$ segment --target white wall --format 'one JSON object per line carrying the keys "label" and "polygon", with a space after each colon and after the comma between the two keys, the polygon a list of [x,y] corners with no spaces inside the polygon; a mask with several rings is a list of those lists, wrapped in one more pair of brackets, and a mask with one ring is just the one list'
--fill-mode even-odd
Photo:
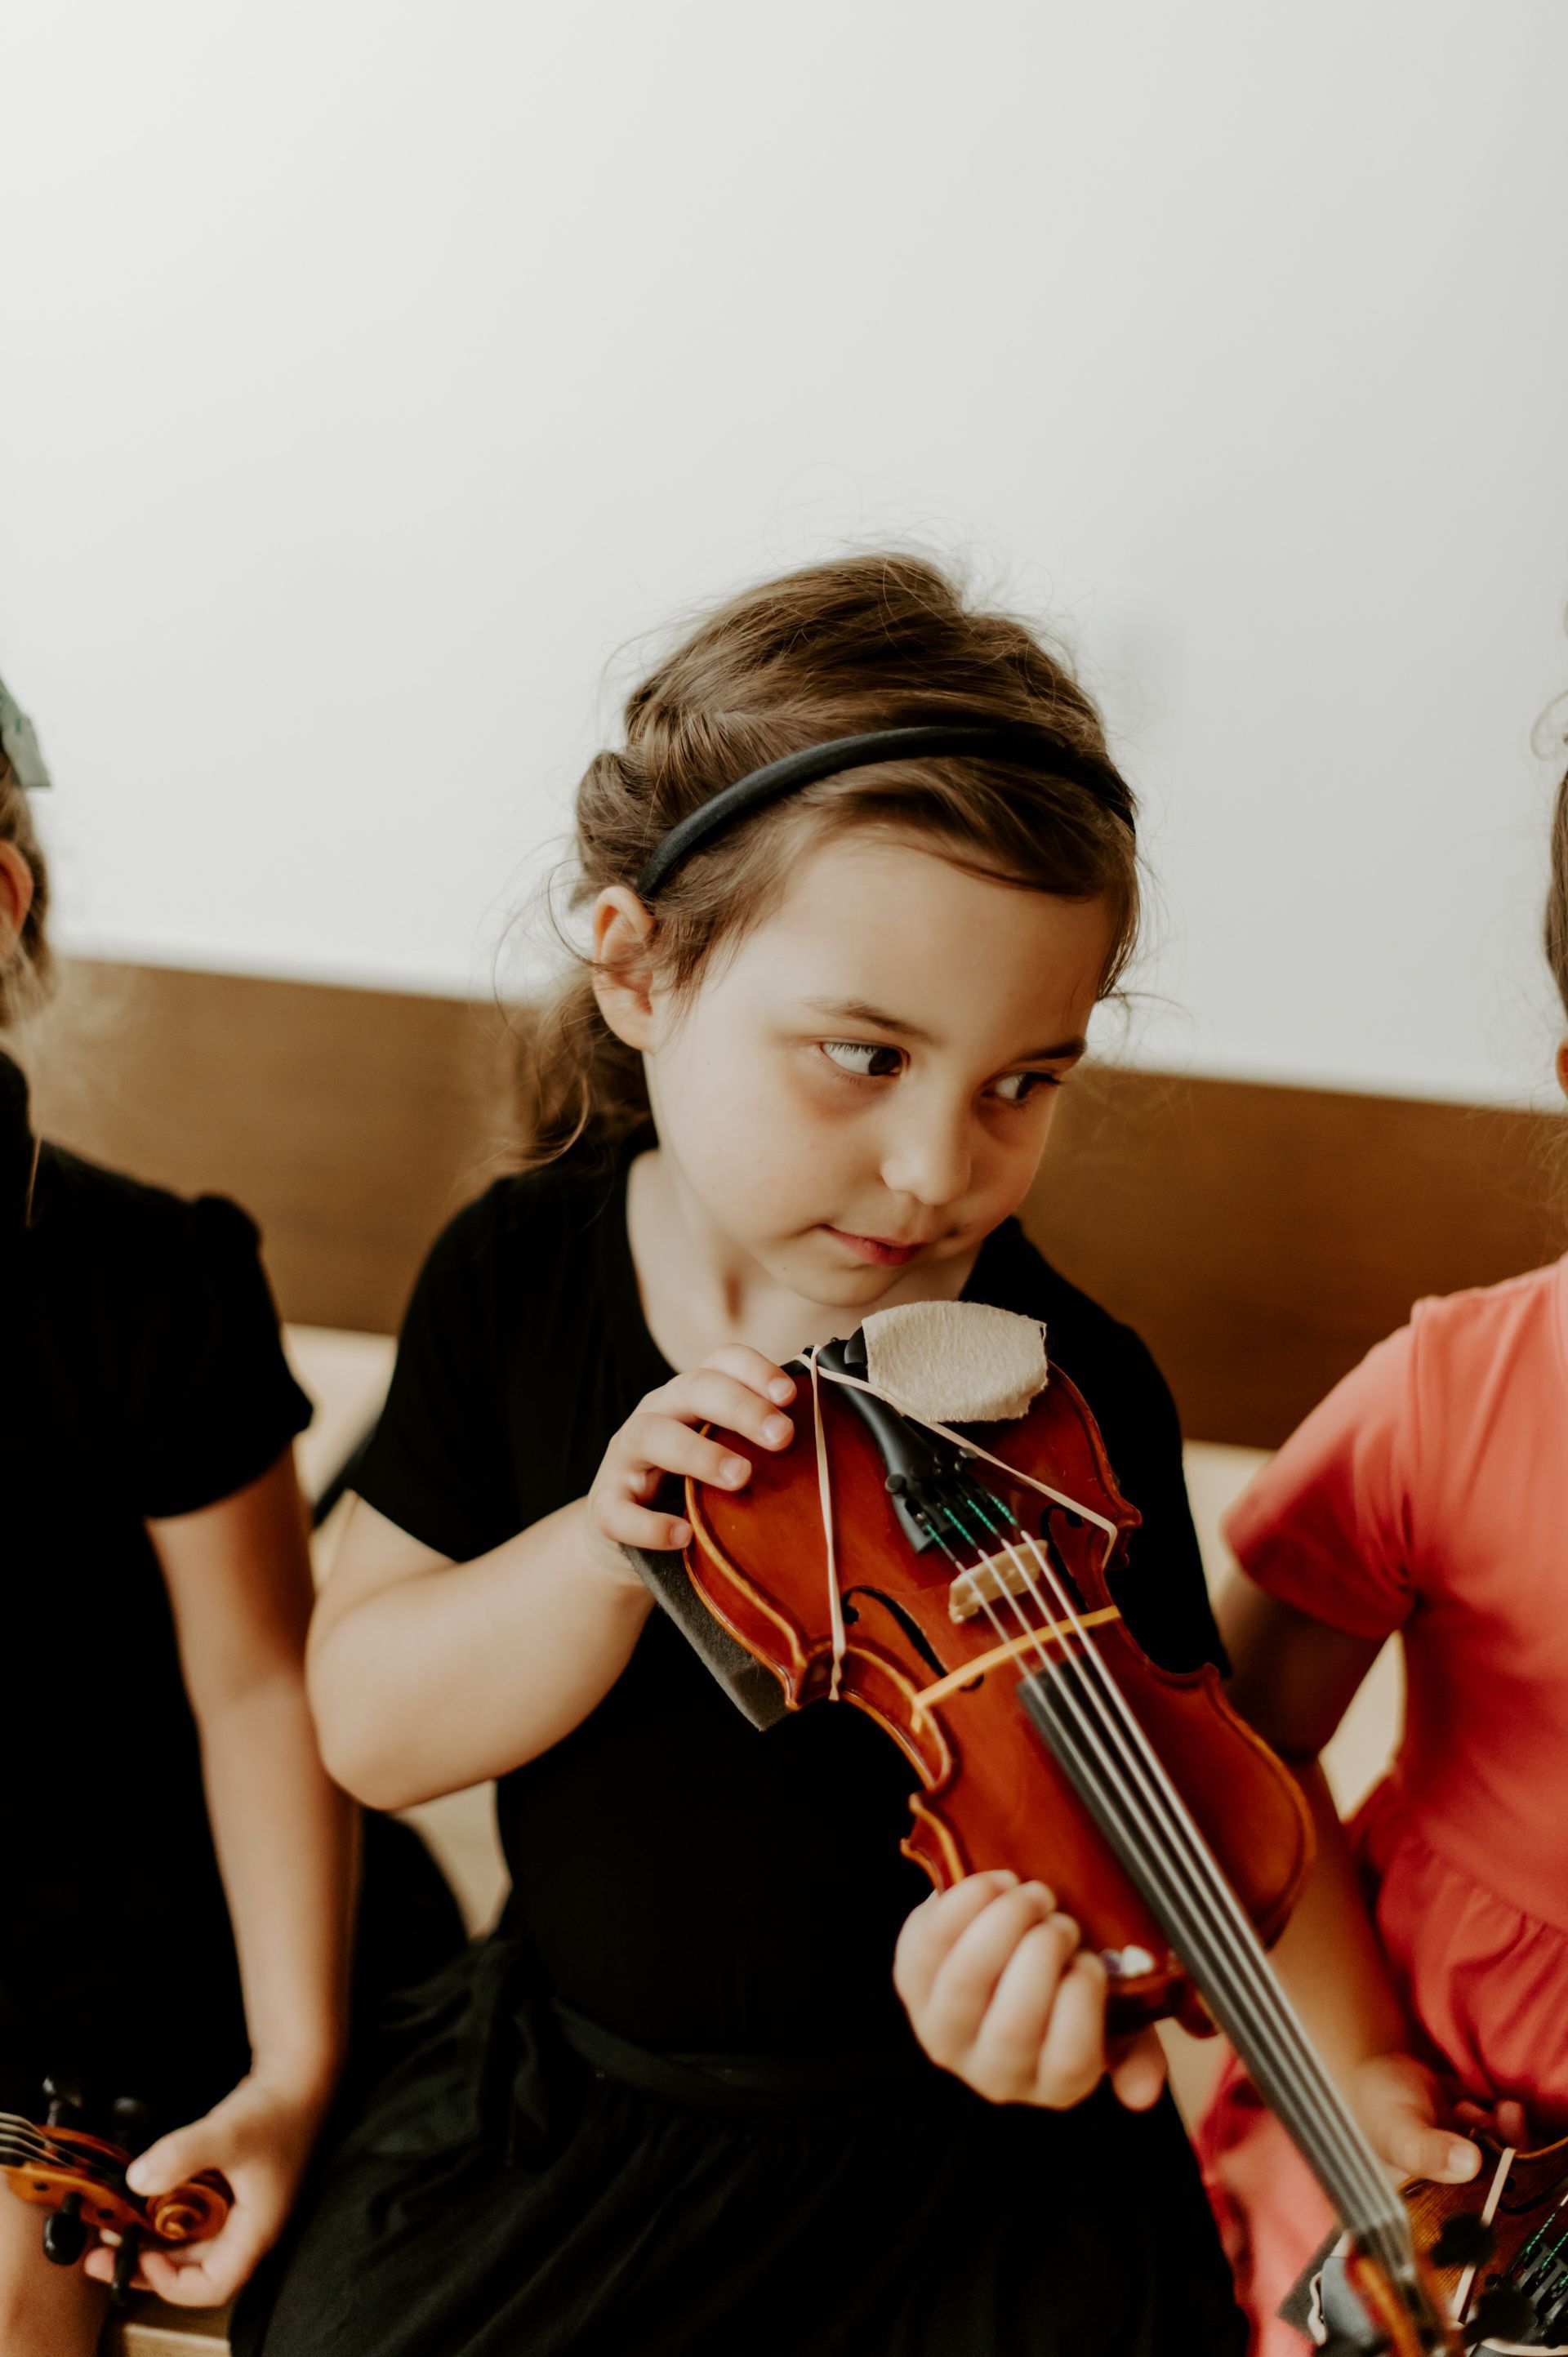
{"label": "white wall", "polygon": [[11,0],[5,13],[0,328],[0,665],[38,718],[61,788],[50,815],[68,941],[157,959],[456,989],[488,982],[499,930],[605,713],[598,683],[611,651],[684,603],[848,537],[910,536],[964,554],[1075,640],[1148,803],[1166,937],[1132,1051],[1149,1060],[1469,1097],[1529,1092],[1541,1077],[1552,1026],[1534,946],[1550,774],[1529,753],[1531,723],[1568,678],[1567,14],[1557,0]]}

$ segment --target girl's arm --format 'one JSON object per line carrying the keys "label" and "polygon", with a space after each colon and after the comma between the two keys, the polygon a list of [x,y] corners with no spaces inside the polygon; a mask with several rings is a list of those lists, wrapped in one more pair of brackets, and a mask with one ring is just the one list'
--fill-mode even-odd
{"label": "girl's arm", "polygon": [[624,1669],[651,1608],[650,1597],[620,1552],[625,1544],[660,1550],[685,1544],[688,1526],[647,1503],[668,1473],[737,1488],[750,1476],[749,1460],[691,1426],[711,1423],[772,1451],[787,1447],[794,1428],[779,1405],[793,1396],[793,1382],[760,1353],[733,1345],[650,1394],[612,1440],[592,1490],[480,1557],[456,1565],[357,1500],[311,1632],[308,1679],[324,1756],[338,1780],[370,1806],[395,1809],[504,1773],[547,1749],[588,1716]]}
{"label": "girl's arm", "polygon": [[[256,1480],[214,1506],[148,1525],[171,1598],[186,1686],[199,1733],[207,1804],[238,1953],[253,2063],[245,2082],[207,2117],[159,2139],[128,2172],[134,2190],[157,2191],[204,2167],[222,2169],[235,2191],[236,2206],[220,2234],[184,2264],[148,2251],[142,2270],[152,2288],[183,2304],[213,2305],[229,2298],[280,2230],[331,2092],[345,2041],[353,1838],[351,1804],[322,1768],[304,1686],[304,1649],[313,1592],[304,1516],[290,1452]],[[94,2273],[111,2270],[106,2252],[90,2261]]]}
{"label": "girl's arm", "polygon": [[1267,1594],[1239,1573],[1219,1599],[1219,1620],[1233,1674],[1229,1691],[1233,1705],[1294,1770],[1309,1803],[1316,1838],[1316,1863],[1291,1921],[1273,1952],[1276,1968],[1324,2059],[1352,2101],[1382,2158],[1402,2174],[1455,2182],[1473,2177],[1480,2162],[1477,2147],[1437,2126],[1437,2091],[1432,2073],[1405,2050],[1410,2035],[1363,1902],[1355,1865],[1319,1757],[1374,1661],[1382,1641],[1345,1634]]}

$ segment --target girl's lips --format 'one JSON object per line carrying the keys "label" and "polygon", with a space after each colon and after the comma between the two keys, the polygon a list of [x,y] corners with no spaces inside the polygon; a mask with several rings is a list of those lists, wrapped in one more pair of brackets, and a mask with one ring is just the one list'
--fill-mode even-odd
{"label": "girl's lips", "polygon": [[902,1244],[889,1240],[858,1235],[830,1226],[827,1232],[862,1259],[879,1265],[904,1265],[913,1258],[922,1247],[919,1243]]}

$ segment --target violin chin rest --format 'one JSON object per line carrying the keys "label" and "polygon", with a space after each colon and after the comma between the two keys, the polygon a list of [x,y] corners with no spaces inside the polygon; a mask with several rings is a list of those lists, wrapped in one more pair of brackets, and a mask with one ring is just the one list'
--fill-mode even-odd
{"label": "violin chin rest", "polygon": [[628,1561],[739,1710],[758,1728],[765,1729],[790,1715],[779,1679],[742,1647],[715,1619],[693,1587],[682,1553],[673,1551],[653,1552],[626,1547]]}

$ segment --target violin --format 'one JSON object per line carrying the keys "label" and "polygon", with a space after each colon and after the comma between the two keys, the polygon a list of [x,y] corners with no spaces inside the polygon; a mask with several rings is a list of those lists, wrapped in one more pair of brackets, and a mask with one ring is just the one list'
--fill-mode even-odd
{"label": "violin", "polygon": [[940,1889],[975,1871],[1004,1867],[1047,1884],[1108,1969],[1108,2032],[1116,2037],[1171,2015],[1201,2030],[1220,2028],[1316,2175],[1348,2237],[1348,2279],[1393,2357],[1450,2357],[1473,2344],[1445,2311],[1408,2212],[1306,2036],[1267,1958],[1309,1871],[1313,1837],[1304,1796],[1286,1767],[1230,1707],[1213,1666],[1170,1673],[1147,1657],[1121,1616],[1114,1582],[1141,1515],[1119,1492],[1098,1426],[1075,1385],[1055,1367],[1025,1414],[1006,1422],[957,1425],[910,1411],[868,1380],[865,1334],[815,1349],[789,1370],[811,1397],[815,1442],[757,1457],[739,1492],[685,1482],[690,1543],[679,1555],[632,1553],[633,1563],[740,1706],[761,1727],[832,1697],[865,1711],[903,1751],[917,1782],[904,1848]]}
{"label": "violin", "polygon": [[[1527,2348],[1533,2357],[1559,2357],[1568,2349],[1568,2137],[1531,2150],[1503,2147],[1482,2136],[1483,2169],[1479,2179],[1463,2187],[1414,2183],[1403,2189],[1415,2229],[1433,2237],[1429,2256],[1447,2313],[1483,2332],[1488,2349]],[[1479,2192],[1483,2202],[1478,2213],[1472,2207]]]}
{"label": "violin", "polygon": [[76,2108],[51,2090],[48,2124],[41,2127],[20,2115],[0,2114],[0,2176],[16,2196],[46,2209],[42,2248],[57,2266],[75,2265],[94,2235],[107,2230],[119,2237],[111,2297],[113,2305],[124,2305],[144,2243],[169,2249],[208,2238],[219,2232],[231,2206],[231,2193],[222,2176],[207,2170],[185,2184],[143,2200],[125,2184],[125,2170],[133,2157],[127,2147],[85,2132],[58,2117]]}

